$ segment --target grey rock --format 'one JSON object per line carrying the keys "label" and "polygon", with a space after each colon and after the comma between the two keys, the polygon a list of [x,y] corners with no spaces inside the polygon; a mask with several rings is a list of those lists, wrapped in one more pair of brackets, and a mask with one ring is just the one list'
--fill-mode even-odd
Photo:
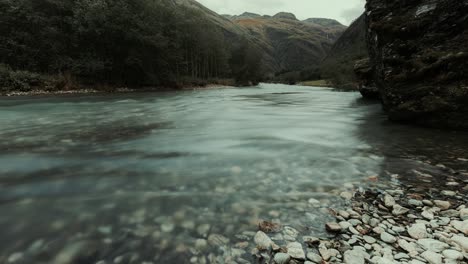
{"label": "grey rock", "polygon": [[305,260],[305,254],[301,244],[297,242],[292,242],[287,245],[287,252],[292,258],[296,259]]}
{"label": "grey rock", "polygon": [[283,253],[276,253],[274,257],[274,261],[278,264],[285,264],[289,263],[289,262],[291,258],[289,254]]}
{"label": "grey rock", "polygon": [[387,194],[385,194],[383,200],[384,204],[387,208],[391,208],[392,207],[396,204],[395,200],[391,195]]}
{"label": "grey rock", "polygon": [[342,227],[337,223],[326,223],[326,230],[330,232],[340,232],[342,231]]}
{"label": "grey rock", "polygon": [[462,253],[455,250],[452,250],[448,249],[450,250],[445,250],[442,252],[443,256],[447,259],[456,260],[463,260],[464,257]]}
{"label": "grey rock", "polygon": [[390,243],[391,244],[396,242],[398,240],[395,237],[386,232],[382,232],[380,236],[381,240],[387,243]]}
{"label": "grey rock", "polygon": [[271,249],[269,248],[273,247],[274,243],[264,232],[260,231],[258,231],[254,237],[254,241],[258,248],[264,250]]}
{"label": "grey rock", "polygon": [[322,261],[322,257],[320,255],[310,252],[311,253],[307,253],[307,259],[315,263],[321,263]]}
{"label": "grey rock", "polygon": [[443,210],[448,210],[451,206],[450,202],[446,201],[436,200],[434,200],[434,204],[438,207]]}
{"label": "grey rock", "polygon": [[422,253],[421,256],[422,257],[426,260],[431,264],[442,264],[442,262],[443,256],[434,252],[430,251],[426,251]]}
{"label": "grey rock", "polygon": [[451,241],[461,247],[464,251],[468,252],[468,238],[463,236],[455,235],[451,238]]}
{"label": "grey rock", "polygon": [[354,250],[349,250],[344,253],[344,263],[349,264],[365,264],[365,252],[357,249],[352,249]]}
{"label": "grey rock", "polygon": [[397,216],[407,214],[409,211],[410,210],[406,208],[399,205],[394,205],[393,208],[392,214]]}
{"label": "grey rock", "polygon": [[428,233],[427,233],[425,224],[421,223],[416,223],[418,224],[414,224],[408,228],[408,233],[412,238],[417,239],[421,239],[426,238],[428,237]]}
{"label": "grey rock", "polygon": [[424,248],[425,250],[430,251],[437,253],[441,252],[446,249],[450,248],[451,247],[447,244],[443,242],[433,239],[421,239],[417,241],[417,245],[418,244]]}

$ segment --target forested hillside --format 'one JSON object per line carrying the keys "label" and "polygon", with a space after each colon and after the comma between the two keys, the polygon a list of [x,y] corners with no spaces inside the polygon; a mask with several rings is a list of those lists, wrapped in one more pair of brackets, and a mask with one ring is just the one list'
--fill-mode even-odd
{"label": "forested hillside", "polygon": [[[30,89],[35,86],[47,85],[51,88],[58,89],[70,88],[73,83],[120,85],[131,86],[175,86],[182,82],[196,82],[213,78],[233,77],[233,73],[242,74],[249,70],[249,76],[256,76],[257,65],[248,68],[246,53],[262,54],[248,50],[256,48],[249,45],[247,40],[232,45],[225,37],[224,31],[199,10],[178,4],[171,0],[138,0],[134,1],[122,0],[14,0],[0,0],[0,62],[1,86],[21,90]],[[231,61],[233,51],[237,54],[236,61]],[[238,80],[245,81],[245,76],[237,76]]]}

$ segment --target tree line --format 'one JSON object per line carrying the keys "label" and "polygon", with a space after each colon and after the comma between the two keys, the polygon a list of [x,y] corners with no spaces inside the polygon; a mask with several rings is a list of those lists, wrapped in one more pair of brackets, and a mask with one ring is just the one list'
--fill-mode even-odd
{"label": "tree line", "polygon": [[84,84],[104,83],[110,85],[141,86],[176,86],[189,83],[205,82],[210,79],[235,78],[238,84],[256,83],[262,79],[260,68],[261,51],[245,38],[240,37],[233,41],[227,38],[220,27],[211,22],[202,12],[188,7],[176,6],[170,0],[0,0],[0,86],[15,89],[29,89],[37,83],[44,81],[43,76],[62,76],[62,82],[72,79]]}

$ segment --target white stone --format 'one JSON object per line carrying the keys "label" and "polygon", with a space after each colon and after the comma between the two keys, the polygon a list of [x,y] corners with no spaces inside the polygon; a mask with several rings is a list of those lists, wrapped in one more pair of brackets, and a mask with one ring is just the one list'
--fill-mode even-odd
{"label": "white stone", "polygon": [[396,203],[394,198],[390,195],[389,194],[385,194],[385,195],[383,199],[384,205],[388,208],[389,208],[393,207]]}
{"label": "white stone", "polygon": [[372,237],[368,236],[364,236],[363,238],[366,242],[367,243],[372,244],[376,243],[376,239]]}
{"label": "white stone", "polygon": [[349,250],[344,253],[344,263],[349,264],[365,264],[365,252],[362,251],[357,249],[352,249],[354,250]]}
{"label": "white stone", "polygon": [[421,223],[416,223],[418,224],[414,224],[408,228],[408,233],[412,238],[417,239],[421,239],[426,238],[428,237],[428,233],[427,233],[425,224]]}
{"label": "white stone", "polygon": [[384,232],[380,235],[381,240],[387,243],[390,243],[391,244],[396,242],[397,240],[394,236],[389,234],[390,233]]}
{"label": "white stone", "polygon": [[315,263],[321,263],[322,261],[322,257],[319,255],[311,252],[307,254],[307,259]]}
{"label": "white stone", "polygon": [[289,254],[281,253],[277,253],[274,257],[274,261],[278,264],[285,264],[289,263],[289,262],[291,258]]}
{"label": "white stone", "polygon": [[435,253],[431,251],[426,251],[422,253],[421,256],[422,257],[426,260],[431,264],[442,264],[442,262],[443,256],[439,254]]}
{"label": "white stone", "polygon": [[451,223],[454,228],[466,235],[468,235],[468,220],[464,220],[466,221],[452,221]]}
{"label": "white stone", "polygon": [[434,203],[436,206],[443,210],[447,210],[449,209],[451,205],[450,202],[446,201],[439,200],[435,200]]}
{"label": "white stone", "polygon": [[399,205],[394,205],[393,208],[392,214],[397,216],[407,214],[409,211],[410,210],[406,208]]}
{"label": "white stone", "polygon": [[287,253],[293,258],[301,260],[305,260],[305,254],[301,244],[297,242],[292,242],[287,245]]}
{"label": "white stone", "polygon": [[264,250],[270,249],[274,244],[274,243],[264,232],[260,231],[258,231],[254,237],[254,241],[259,249]]}
{"label": "white stone", "polygon": [[455,235],[455,236],[452,237],[452,242],[453,242],[461,247],[464,251],[468,252],[468,239],[467,237]]}
{"label": "white stone", "polygon": [[450,250],[444,250],[442,253],[446,259],[457,260],[463,260],[464,257],[462,253],[455,250]]}
{"label": "white stone", "polygon": [[417,244],[421,245],[424,249],[430,251],[438,253],[443,251],[444,250],[449,248],[450,246],[447,244],[434,239],[421,239],[417,241]]}

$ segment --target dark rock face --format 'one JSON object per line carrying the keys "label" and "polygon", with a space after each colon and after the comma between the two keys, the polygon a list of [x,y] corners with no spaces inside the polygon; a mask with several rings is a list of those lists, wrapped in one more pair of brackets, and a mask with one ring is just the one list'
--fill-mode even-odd
{"label": "dark rock face", "polygon": [[468,128],[468,0],[391,0],[367,0],[366,10],[367,18],[367,42],[372,63],[375,67],[375,80],[381,94],[384,106],[392,120],[403,121],[437,127]]}
{"label": "dark rock face", "polygon": [[354,68],[354,71],[356,75],[358,80],[359,90],[363,97],[371,99],[380,99],[380,93],[375,83],[373,77],[374,69],[368,58],[356,61]]}

